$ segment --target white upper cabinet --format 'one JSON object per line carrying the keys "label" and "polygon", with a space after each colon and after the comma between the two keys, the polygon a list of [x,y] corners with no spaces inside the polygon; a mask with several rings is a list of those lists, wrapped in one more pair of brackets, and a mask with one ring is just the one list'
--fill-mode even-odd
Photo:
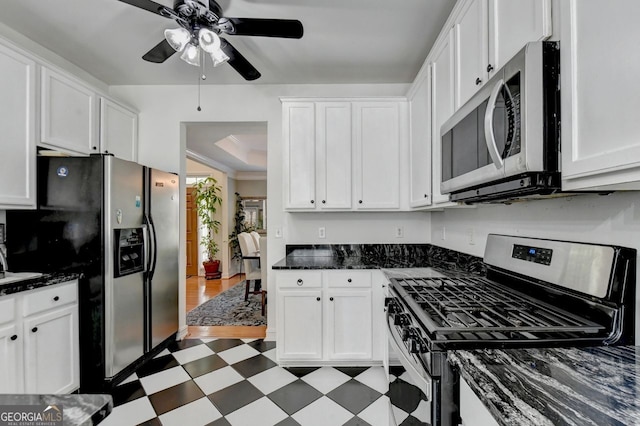
{"label": "white upper cabinet", "polygon": [[293,99],[283,99],[284,178],[285,194],[285,209],[292,211],[347,211],[365,209],[378,210],[399,209],[403,196],[405,206],[407,197],[401,194],[400,162],[402,141],[406,141],[408,123],[406,101],[396,98],[387,100],[374,100],[366,101],[354,99],[335,100]]}
{"label": "white upper cabinet", "polygon": [[12,209],[35,208],[36,183],[35,176],[36,148],[35,123],[36,109],[35,102],[36,76],[36,63],[31,59],[0,43],[0,145],[2,149],[0,156],[0,209]]}
{"label": "white upper cabinet", "polygon": [[130,161],[137,162],[137,143],[138,119],[136,113],[106,98],[100,97],[100,147],[102,152],[106,154],[112,154],[116,157]]}
{"label": "white upper cabinet", "polygon": [[430,58],[431,77],[432,81],[431,89],[432,95],[432,198],[433,205],[449,202],[449,195],[440,193],[441,175],[441,146],[440,129],[442,125],[453,113],[454,109],[454,58],[453,29],[450,29],[432,51]]}
{"label": "white upper cabinet", "polygon": [[351,175],[352,149],[351,141],[352,135],[352,121],[351,102],[317,102],[316,107],[316,130],[317,198],[318,209],[330,209],[349,210],[352,206]]}
{"label": "white upper cabinet", "polygon": [[97,136],[97,96],[95,92],[72,77],[56,72],[45,67],[41,67],[41,145],[72,154],[87,154],[100,152]]}
{"label": "white upper cabinet", "polygon": [[592,0],[562,0],[561,5],[561,53],[562,163],[563,190],[589,190],[640,189],[640,121],[637,116],[640,109],[640,86],[637,81],[640,70],[640,56],[636,54],[640,34],[637,21],[640,14],[640,2],[633,0],[619,0],[605,4]]}
{"label": "white upper cabinet", "polygon": [[411,177],[410,184],[410,207],[426,207],[431,204],[431,107],[431,75],[430,68],[427,64],[420,72],[409,94],[410,122],[410,173]]}
{"label": "white upper cabinet", "polygon": [[551,0],[489,0],[489,62],[491,70],[490,76],[505,64],[529,42],[544,40],[552,34],[551,11]]}
{"label": "white upper cabinet", "polygon": [[454,20],[456,67],[455,78],[456,83],[455,108],[461,107],[498,70],[529,42],[543,40],[551,35],[551,11],[550,0],[467,0],[462,3]]}
{"label": "white upper cabinet", "polygon": [[400,117],[399,102],[355,102],[354,107],[354,134],[355,152],[354,177],[356,204],[355,208],[360,210],[373,209],[396,209],[400,207]]}
{"label": "white upper cabinet", "polygon": [[315,106],[313,102],[283,102],[283,129],[285,165],[286,169],[284,176],[285,192],[285,209],[314,210],[316,205],[315,180],[316,173],[315,164]]}
{"label": "white upper cabinet", "polygon": [[487,0],[470,0],[465,3],[457,17],[454,24],[455,38],[455,59],[457,64],[455,69],[456,93],[456,109],[461,106],[487,81],[488,51],[488,15]]}

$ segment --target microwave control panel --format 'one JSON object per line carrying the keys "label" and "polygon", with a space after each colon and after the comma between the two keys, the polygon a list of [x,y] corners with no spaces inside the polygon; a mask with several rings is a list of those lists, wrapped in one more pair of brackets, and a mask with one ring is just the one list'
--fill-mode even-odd
{"label": "microwave control panel", "polygon": [[515,244],[513,247],[512,256],[513,258],[536,263],[546,265],[550,265],[552,257],[553,250],[549,249]]}

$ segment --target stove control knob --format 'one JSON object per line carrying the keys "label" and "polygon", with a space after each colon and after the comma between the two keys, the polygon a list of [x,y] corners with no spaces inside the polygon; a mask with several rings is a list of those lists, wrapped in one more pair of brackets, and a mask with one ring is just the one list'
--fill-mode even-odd
{"label": "stove control knob", "polygon": [[413,327],[406,327],[402,329],[402,340],[405,341],[409,340],[413,334]]}
{"label": "stove control knob", "polygon": [[389,314],[393,314],[397,313],[401,311],[400,308],[394,298],[386,298],[385,301],[385,306],[387,307],[387,311]]}
{"label": "stove control knob", "polygon": [[416,337],[409,339],[409,349],[410,353],[417,354],[425,353],[427,351],[426,346],[421,340],[420,338]]}
{"label": "stove control knob", "polygon": [[404,326],[405,325],[410,325],[411,323],[411,319],[409,315],[404,313],[401,313],[394,316],[394,325]]}

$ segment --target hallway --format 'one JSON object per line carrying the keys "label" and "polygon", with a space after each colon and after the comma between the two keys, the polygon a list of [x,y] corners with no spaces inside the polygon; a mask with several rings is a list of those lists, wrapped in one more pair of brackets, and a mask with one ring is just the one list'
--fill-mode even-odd
{"label": "hallway", "polygon": [[[244,281],[244,275],[238,274],[228,279],[208,280],[201,276],[192,276],[187,278],[186,283],[186,313],[210,299],[238,284]],[[266,332],[266,326],[188,326],[188,338],[255,338],[264,339]]]}

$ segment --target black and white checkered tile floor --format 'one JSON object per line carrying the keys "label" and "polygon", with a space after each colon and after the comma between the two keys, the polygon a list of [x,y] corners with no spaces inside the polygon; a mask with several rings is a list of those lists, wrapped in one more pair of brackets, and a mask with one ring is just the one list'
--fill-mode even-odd
{"label": "black and white checkered tile floor", "polygon": [[[249,339],[187,339],[175,343],[141,368],[113,391],[115,409],[102,424],[119,426],[140,424],[155,425],[249,425],[253,426],[292,425],[313,426],[356,425],[389,426],[388,380],[382,367],[314,368],[282,368],[275,363],[275,342]],[[394,411],[408,421],[411,417],[406,413],[398,413],[394,406]]]}

